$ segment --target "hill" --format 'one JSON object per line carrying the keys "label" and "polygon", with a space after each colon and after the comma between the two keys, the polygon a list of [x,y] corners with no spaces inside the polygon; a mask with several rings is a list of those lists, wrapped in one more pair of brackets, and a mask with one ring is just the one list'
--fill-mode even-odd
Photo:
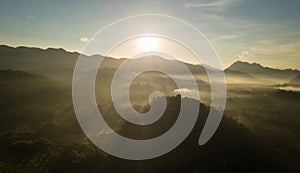
{"label": "hill", "polygon": [[[80,54],[76,52],[68,52],[62,49],[57,49],[51,48],[45,49],[25,47],[19,47],[15,48],[3,45],[0,45],[0,69],[5,69],[22,70],[34,73],[52,77],[57,79],[61,79],[66,80],[70,82],[72,79],[73,72],[77,59]],[[169,68],[181,62],[174,60],[170,60],[155,56],[148,56],[143,58],[135,59],[130,59],[134,64],[139,65],[145,63],[151,63],[157,66]],[[185,64],[197,78],[199,82],[203,84],[204,82],[209,83],[207,75],[206,70],[203,65],[197,65],[186,63]],[[106,57],[103,62],[101,66],[102,69],[105,69],[104,73],[109,74],[114,72],[118,67],[125,59],[125,58],[118,59]],[[228,70],[224,72],[228,74],[227,78],[235,77],[246,77],[246,73],[237,73],[237,70],[233,73]],[[218,70],[208,66],[206,68],[211,71],[218,71]],[[92,55],[94,56],[105,57],[98,55]],[[87,56],[81,55],[87,57]]]}
{"label": "hill", "polygon": [[2,45],[0,48],[0,69],[22,70],[38,74],[42,74],[48,76],[54,77],[60,79],[71,76],[78,56],[80,55],[77,53],[66,52],[65,50],[61,49],[57,49],[51,48],[45,49],[25,47],[19,47],[15,48]]}
{"label": "hill", "polygon": [[292,69],[282,69],[284,70],[267,67],[265,67],[257,63],[250,63],[241,61],[237,61],[227,68],[226,70],[230,70],[243,72],[248,74],[256,78],[267,81],[275,83],[278,82],[273,80],[276,80],[285,81],[295,76],[300,74],[300,71]]}
{"label": "hill", "polygon": [[[190,98],[178,98],[171,92],[167,96],[167,107],[163,116],[156,122],[148,126],[139,126],[126,122],[117,114],[111,101],[110,90],[110,81],[115,69],[123,59],[106,58],[104,67],[99,70],[106,73],[99,77],[100,82],[96,83],[96,90],[101,89],[100,93],[96,93],[98,107],[108,125],[116,130],[121,135],[136,139],[146,139],[156,137],[169,129],[176,122],[182,101],[201,104],[197,122],[192,132],[185,141],[172,151],[161,157],[155,159],[140,161],[130,161],[121,159],[108,155],[93,145],[84,135],[77,121],[72,104],[71,87],[58,80],[29,72],[24,71],[8,70],[0,71],[1,84],[0,88],[1,106],[0,123],[0,172],[53,172],[103,172],[143,172],[147,173],[158,172],[267,172],[290,172],[290,170],[298,169],[298,140],[298,104],[299,96],[294,96],[295,100],[291,100],[290,93],[264,92],[241,86],[229,94],[228,103],[233,105],[230,110],[226,112],[218,129],[212,139],[203,146],[199,146],[197,142],[206,119],[210,107]],[[158,73],[149,73],[133,82],[133,93],[129,96],[137,98],[136,102],[131,102],[137,111],[146,112],[150,106],[140,101],[143,93],[148,101],[150,91],[157,89],[161,91],[172,91],[165,77],[157,79]],[[156,57],[154,62],[149,57],[133,61],[143,61],[139,63],[157,63],[161,62],[166,64],[170,61]],[[248,74],[237,71],[225,71],[229,73],[242,75],[248,78]],[[267,129],[257,129],[258,133],[251,127],[256,125]],[[275,122],[279,122],[285,128],[278,128]],[[271,137],[275,134],[279,138],[278,142]],[[289,135],[293,138],[281,138],[285,135]],[[162,90],[158,87],[164,87],[168,85],[165,90]],[[280,95],[286,95],[283,101]],[[236,117],[230,118],[230,113]],[[51,50],[61,52],[66,53],[60,50]],[[256,95],[257,99],[251,100]],[[258,114],[259,118],[254,116]],[[285,131],[281,129],[289,129]]]}
{"label": "hill", "polygon": [[[71,78],[75,65],[76,61],[80,54],[75,52],[68,52],[62,49],[57,49],[51,48],[45,49],[25,47],[19,47],[15,48],[3,45],[0,45],[0,69],[5,69],[22,70],[34,73],[41,74],[52,77],[60,79],[67,78]],[[155,56],[151,56],[138,59],[132,59],[129,61],[133,61],[138,65],[141,63],[151,63],[157,66],[163,66],[167,67],[173,64],[180,63],[177,61],[167,60],[160,57]],[[101,67],[108,69],[115,69],[126,59],[118,59],[106,57]],[[203,66],[198,66],[190,64],[186,64],[195,74],[201,73],[205,73],[205,70]],[[100,55],[92,55],[95,56],[104,57]],[[87,57],[89,56],[81,55]]]}
{"label": "hill", "polygon": [[[21,90],[26,95],[31,95],[23,99],[11,92],[9,87],[1,87],[2,92],[7,94],[7,98],[19,99],[18,101],[9,99],[0,104],[2,108],[0,118],[1,116],[0,152],[2,153],[0,157],[1,171],[6,172],[20,172],[24,170],[31,172],[35,171],[42,172],[86,172],[87,169],[91,172],[135,172],[143,172],[147,173],[158,172],[222,172],[226,171],[235,172],[244,172],[241,170],[253,170],[253,172],[290,172],[285,163],[280,159],[275,150],[268,147],[259,136],[253,134],[235,121],[224,116],[219,128],[211,140],[203,146],[199,146],[197,142],[210,108],[196,100],[171,96],[167,97],[167,107],[163,116],[156,122],[148,126],[139,126],[126,122],[118,116],[111,102],[106,103],[98,102],[100,110],[103,114],[106,121],[110,126],[118,128],[117,132],[124,136],[137,139],[146,139],[158,136],[166,131],[176,122],[180,109],[181,101],[201,104],[197,122],[192,132],[185,141],[172,151],[163,156],[155,159],[140,161],[130,161],[121,159],[108,155],[93,145],[90,141],[85,138],[79,125],[76,120],[76,116],[72,107],[71,95],[68,90],[62,90],[58,84],[48,87],[37,85],[31,88],[39,92],[30,92],[22,89],[28,80],[34,83],[49,85],[51,79],[47,79],[25,72],[5,71],[6,76],[17,76],[14,81],[16,90]],[[139,111],[148,105],[140,105],[135,108]],[[108,110],[103,110],[103,105],[107,105]],[[28,76],[27,80],[24,80],[24,76]]]}
{"label": "hill", "polygon": [[225,69],[224,72],[226,76],[226,82],[229,83],[233,83],[237,84],[237,83],[242,84],[249,83],[247,84],[256,83],[258,82],[258,80],[247,73],[241,71],[228,69]]}
{"label": "hill", "polygon": [[[72,76],[76,62],[80,54],[76,52],[68,52],[62,49],[57,49],[51,48],[45,49],[25,47],[19,47],[15,48],[3,45],[0,45],[0,69],[24,70],[32,73],[45,75],[57,79],[62,79],[67,81],[71,85]],[[296,70],[288,69],[281,70],[263,66],[257,63],[252,63],[237,61],[231,65],[231,66],[224,70],[226,77],[228,83],[263,83],[267,84],[283,83],[297,75],[300,75],[300,71]],[[166,59],[156,56],[148,56],[137,59],[130,59],[134,64],[138,65],[146,63],[151,63],[157,66],[169,68],[178,63],[180,63],[179,61]],[[195,76],[200,84],[210,83],[209,81],[206,70],[213,71],[219,71],[219,70],[208,66],[205,68],[200,64],[197,65],[186,63],[185,64]],[[104,59],[103,63],[100,68],[104,69],[103,74],[113,74],[119,66],[126,58],[117,59],[109,57],[104,57],[100,55],[93,55]],[[85,58],[89,56],[81,55]],[[176,72],[180,75],[180,72]]]}
{"label": "hill", "polygon": [[295,77],[288,82],[288,85],[295,86],[300,86],[300,75],[299,75]]}

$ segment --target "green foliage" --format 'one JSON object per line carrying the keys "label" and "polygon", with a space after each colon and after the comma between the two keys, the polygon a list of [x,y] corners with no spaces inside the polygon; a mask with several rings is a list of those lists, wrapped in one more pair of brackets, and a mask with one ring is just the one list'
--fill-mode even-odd
{"label": "green foliage", "polygon": [[[0,96],[5,99],[0,102],[1,111],[0,118],[0,173],[33,172],[49,173],[54,172],[138,172],[261,172],[295,172],[300,170],[297,166],[297,158],[291,158],[299,153],[298,141],[299,133],[299,107],[298,103],[300,98],[299,93],[273,90],[259,90],[229,86],[228,106],[225,115],[219,128],[213,138],[205,146],[197,146],[198,139],[210,108],[201,103],[198,121],[192,132],[187,139],[174,150],[159,158],[142,161],[130,161],[116,158],[105,153],[92,144],[84,135],[76,119],[72,105],[71,90],[70,86],[49,78],[18,71],[4,70],[0,75],[2,82]],[[164,115],[159,121],[149,126],[136,126],[122,120],[116,112],[109,97],[109,91],[106,96],[98,95],[99,110],[104,114],[104,118],[108,124],[120,134],[129,137],[139,139],[146,139],[158,136],[168,130],[176,121],[180,107],[180,98],[172,96],[167,97],[168,106]],[[137,79],[131,89],[136,93],[141,92],[141,88],[149,92],[155,89],[163,89],[153,82],[145,83]],[[144,112],[150,109],[148,102],[141,105],[138,98],[131,98],[136,100],[134,106],[139,112]],[[285,137],[276,137],[280,130],[284,130]],[[113,73],[109,70],[106,75],[110,77]],[[167,86],[164,90],[169,90],[173,87]],[[185,98],[191,102],[199,101]],[[109,79],[105,86],[109,88]]]}

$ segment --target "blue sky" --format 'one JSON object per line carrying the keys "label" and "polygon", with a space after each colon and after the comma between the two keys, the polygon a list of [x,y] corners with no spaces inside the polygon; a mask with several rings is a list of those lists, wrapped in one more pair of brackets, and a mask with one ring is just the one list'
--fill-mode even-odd
{"label": "blue sky", "polygon": [[74,1],[69,0],[62,2],[57,0],[47,1],[43,0],[37,1],[32,0],[22,1],[21,0],[11,1],[0,1],[0,18],[1,24],[0,31],[0,44],[4,44],[14,46],[30,46],[46,48],[49,47],[61,47],[70,51],[81,51],[87,39],[91,37],[100,29],[110,23],[121,18],[133,15],[149,13],[155,13],[168,15],[180,18],[194,25],[205,34],[215,48],[220,57],[224,67],[229,65],[236,60],[240,60],[260,63],[266,66],[270,66],[280,68],[300,68],[300,1],[294,0],[219,0],[179,1],[175,0],[163,1],[92,1],[85,2],[80,0]]}

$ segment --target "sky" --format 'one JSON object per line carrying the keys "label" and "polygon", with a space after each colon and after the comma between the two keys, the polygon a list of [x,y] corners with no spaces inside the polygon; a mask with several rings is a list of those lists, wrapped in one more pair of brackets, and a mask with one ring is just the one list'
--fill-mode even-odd
{"label": "sky", "polygon": [[107,25],[122,18],[134,15],[154,13],[177,17],[191,24],[201,31],[209,40],[219,56],[223,67],[227,67],[232,63],[238,60],[259,63],[265,66],[284,69],[285,68],[295,68],[300,69],[300,1],[296,0],[202,0],[195,1],[179,0],[167,0],[163,1],[159,0],[105,1],[100,1],[64,0],[66,1],[54,0],[49,1],[43,0],[29,0],[23,1],[19,0],[11,1],[0,1],[0,19],[1,23],[0,32],[0,44],[12,46],[25,46],[46,48],[50,47],[63,48],[69,51],[74,51],[81,52],[84,46],[94,34]]}

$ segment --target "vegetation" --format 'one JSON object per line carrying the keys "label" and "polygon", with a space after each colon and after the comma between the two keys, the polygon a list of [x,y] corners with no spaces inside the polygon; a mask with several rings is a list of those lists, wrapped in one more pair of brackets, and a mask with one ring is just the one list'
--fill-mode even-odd
{"label": "vegetation", "polygon": [[[117,158],[102,151],[88,140],[78,124],[72,105],[70,69],[64,70],[54,69],[66,75],[57,78],[50,70],[53,64],[48,64],[44,71],[34,71],[34,68],[23,64],[27,72],[16,69],[9,65],[6,66],[14,70],[0,70],[0,119],[0,172],[16,173],[85,172],[188,172],[300,172],[299,161],[300,147],[299,113],[300,93],[293,91],[284,91],[270,86],[270,82],[263,84],[261,76],[253,76],[243,71],[230,69],[226,72],[233,82],[227,85],[228,89],[227,104],[224,117],[216,133],[210,141],[203,146],[198,146],[198,140],[209,110],[210,85],[206,82],[207,78],[201,69],[197,69],[195,65],[190,65],[189,69],[194,69],[194,75],[199,78],[198,82],[201,102],[188,98],[182,98],[189,102],[197,102],[201,105],[197,122],[192,132],[185,141],[172,151],[158,158],[141,161],[130,161]],[[136,139],[149,139],[160,135],[168,130],[176,121],[180,107],[181,98],[175,96],[176,85],[169,77],[163,74],[152,72],[143,73],[134,80],[130,88],[130,99],[135,109],[140,112],[145,112],[149,110],[148,98],[150,93],[155,90],[160,90],[167,95],[167,108],[162,118],[152,125],[144,126],[138,126],[127,122],[118,115],[112,103],[110,93],[110,83],[115,70],[122,61],[110,58],[105,60],[104,64],[99,71],[96,83],[96,94],[99,110],[103,113],[105,121],[119,134]],[[49,58],[54,55],[61,57],[65,56],[71,59],[76,53],[69,53],[62,50],[46,50],[32,49],[30,55],[42,55]],[[11,59],[17,54],[29,49],[18,47],[18,51],[5,47],[1,47],[7,51],[0,56],[8,55]],[[252,80],[256,82],[237,83],[239,78],[243,80]],[[296,73],[295,69],[280,77]]]}

